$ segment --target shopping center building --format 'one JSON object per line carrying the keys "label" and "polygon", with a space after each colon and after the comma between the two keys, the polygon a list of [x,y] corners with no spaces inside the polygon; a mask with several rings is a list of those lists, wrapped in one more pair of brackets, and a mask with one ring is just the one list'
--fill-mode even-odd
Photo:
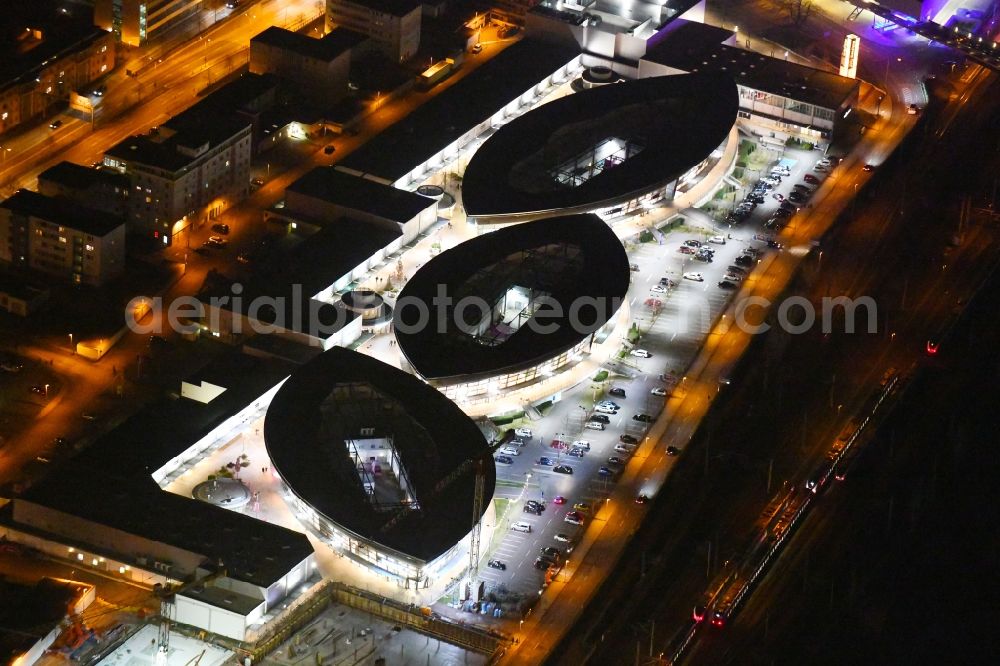
{"label": "shopping center building", "polygon": [[630,281],[630,267],[624,247],[606,223],[594,214],[579,214],[540,220],[504,228],[470,240],[439,255],[419,269],[403,289],[395,307],[393,329],[406,368],[463,406],[494,401],[500,393],[514,390],[554,375],[582,359],[596,340],[605,338],[616,324]]}
{"label": "shopping center building", "polygon": [[499,128],[473,155],[465,172],[461,191],[469,221],[480,225],[507,224],[545,217],[596,211],[606,220],[672,199],[679,182],[694,176],[703,169],[717,150],[720,154],[736,120],[738,103],[735,83],[726,73],[702,73],[641,79],[588,89],[551,101]]}
{"label": "shopping center building", "polygon": [[[285,487],[286,497],[308,528],[337,551],[394,580],[405,590],[429,588],[446,572],[460,573],[467,561],[476,483],[474,459],[489,455],[485,440],[477,425],[440,392],[411,375],[371,357],[341,348],[332,348],[296,370],[276,393],[265,418],[264,435],[270,461]],[[483,464],[483,514],[494,511],[491,500],[495,484],[495,467]]]}

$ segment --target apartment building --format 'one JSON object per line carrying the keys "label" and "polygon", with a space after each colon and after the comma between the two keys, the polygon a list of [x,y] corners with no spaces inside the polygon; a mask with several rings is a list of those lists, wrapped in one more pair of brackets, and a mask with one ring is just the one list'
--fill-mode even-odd
{"label": "apartment building", "polygon": [[250,72],[257,75],[273,74],[286,83],[295,84],[295,90],[308,100],[327,107],[331,106],[347,95],[351,61],[353,50],[368,40],[365,35],[346,28],[337,28],[319,39],[278,27],[272,26],[252,38],[250,44]]}
{"label": "apartment building", "polygon": [[[176,30],[187,29],[193,32],[199,20],[199,12],[202,8],[203,0],[94,0],[94,23],[102,29],[111,33],[121,42],[131,46],[138,46]],[[192,24],[189,29],[187,24]]]}
{"label": "apartment building", "polygon": [[122,273],[125,265],[125,228],[122,220],[103,212],[88,208],[66,199],[51,197],[27,190],[20,190],[0,204],[0,260],[15,268],[28,269],[75,283],[98,286]]}
{"label": "apartment building", "polygon": [[41,194],[51,197],[59,197],[71,200],[83,206],[108,213],[124,221],[127,213],[126,205],[129,186],[127,177],[115,170],[103,168],[99,169],[63,161],[44,171],[38,177],[38,190]]}
{"label": "apartment building", "polygon": [[104,158],[104,165],[116,169],[128,177],[127,224],[129,232],[152,238],[168,247],[190,225],[204,223],[217,217],[226,209],[242,200],[249,192],[252,122],[238,114],[224,115],[210,114],[203,108],[192,108],[147,134],[130,137],[108,150]]}
{"label": "apartment building", "polygon": [[420,42],[421,20],[421,3],[416,0],[327,0],[326,9],[326,28],[328,32],[339,26],[364,34],[371,38],[382,52],[397,62],[403,62],[416,55]]}
{"label": "apartment building", "polygon": [[3,28],[0,32],[0,135],[23,123],[42,118],[68,100],[72,91],[87,90],[88,84],[114,69],[116,46],[114,36],[94,26],[82,10],[76,7],[65,15],[44,3],[38,8],[34,5],[6,7]]}

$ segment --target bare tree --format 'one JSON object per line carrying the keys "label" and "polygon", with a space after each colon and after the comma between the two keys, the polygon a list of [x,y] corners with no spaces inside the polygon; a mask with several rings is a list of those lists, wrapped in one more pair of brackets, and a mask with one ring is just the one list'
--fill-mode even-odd
{"label": "bare tree", "polygon": [[783,11],[787,14],[792,25],[798,28],[803,26],[812,14],[815,8],[813,0],[778,0],[779,4]]}

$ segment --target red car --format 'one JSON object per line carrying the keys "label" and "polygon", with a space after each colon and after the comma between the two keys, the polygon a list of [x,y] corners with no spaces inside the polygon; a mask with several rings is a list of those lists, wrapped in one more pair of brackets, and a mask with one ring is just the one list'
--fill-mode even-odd
{"label": "red car", "polygon": [[566,498],[563,496],[557,496],[552,499],[553,503],[557,505],[561,505],[566,503]]}
{"label": "red car", "polygon": [[821,181],[817,177],[811,174],[806,174],[802,177],[804,181],[811,184],[817,184]]}
{"label": "red car", "polygon": [[678,251],[684,254],[692,255],[695,254],[695,250],[689,246],[683,245],[678,248]]}

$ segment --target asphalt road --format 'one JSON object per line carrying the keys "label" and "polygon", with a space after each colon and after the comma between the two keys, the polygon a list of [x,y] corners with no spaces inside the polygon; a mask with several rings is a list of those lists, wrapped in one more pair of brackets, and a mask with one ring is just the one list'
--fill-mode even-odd
{"label": "asphalt road", "polygon": [[[875,185],[880,192],[872,204],[858,206],[856,219],[823,244],[823,258],[817,257],[815,268],[803,267],[798,289],[814,302],[826,294],[873,295],[879,306],[879,332],[873,335],[770,335],[760,340],[751,363],[744,364],[738,387],[691,445],[699,452],[685,458],[654,508],[661,520],[638,538],[609,586],[619,585],[631,595],[631,605],[612,607],[599,603],[575,629],[573,641],[558,652],[565,662],[589,653],[593,664],[635,651],[638,644],[643,657],[665,651],[685,626],[709,579],[729,559],[740,555],[756,515],[784,480],[795,482],[813,468],[840,428],[890,364],[900,368],[919,353],[931,330],[949,317],[961,295],[968,294],[981,274],[974,269],[988,263],[993,251],[990,229],[968,227],[961,246],[947,251],[947,239],[958,229],[941,221],[949,218],[937,195],[955,182],[941,175],[960,173],[950,159],[961,159],[958,148],[945,155],[935,147],[922,153],[897,155],[894,160],[933,162],[934,168],[905,171],[916,180],[905,185],[893,178],[893,165],[887,162]],[[988,118],[988,110],[970,108],[969,120]],[[648,577],[629,587],[622,580],[634,580],[644,567]],[[980,138],[966,122],[964,137]],[[969,106],[989,97],[982,89]]]}

